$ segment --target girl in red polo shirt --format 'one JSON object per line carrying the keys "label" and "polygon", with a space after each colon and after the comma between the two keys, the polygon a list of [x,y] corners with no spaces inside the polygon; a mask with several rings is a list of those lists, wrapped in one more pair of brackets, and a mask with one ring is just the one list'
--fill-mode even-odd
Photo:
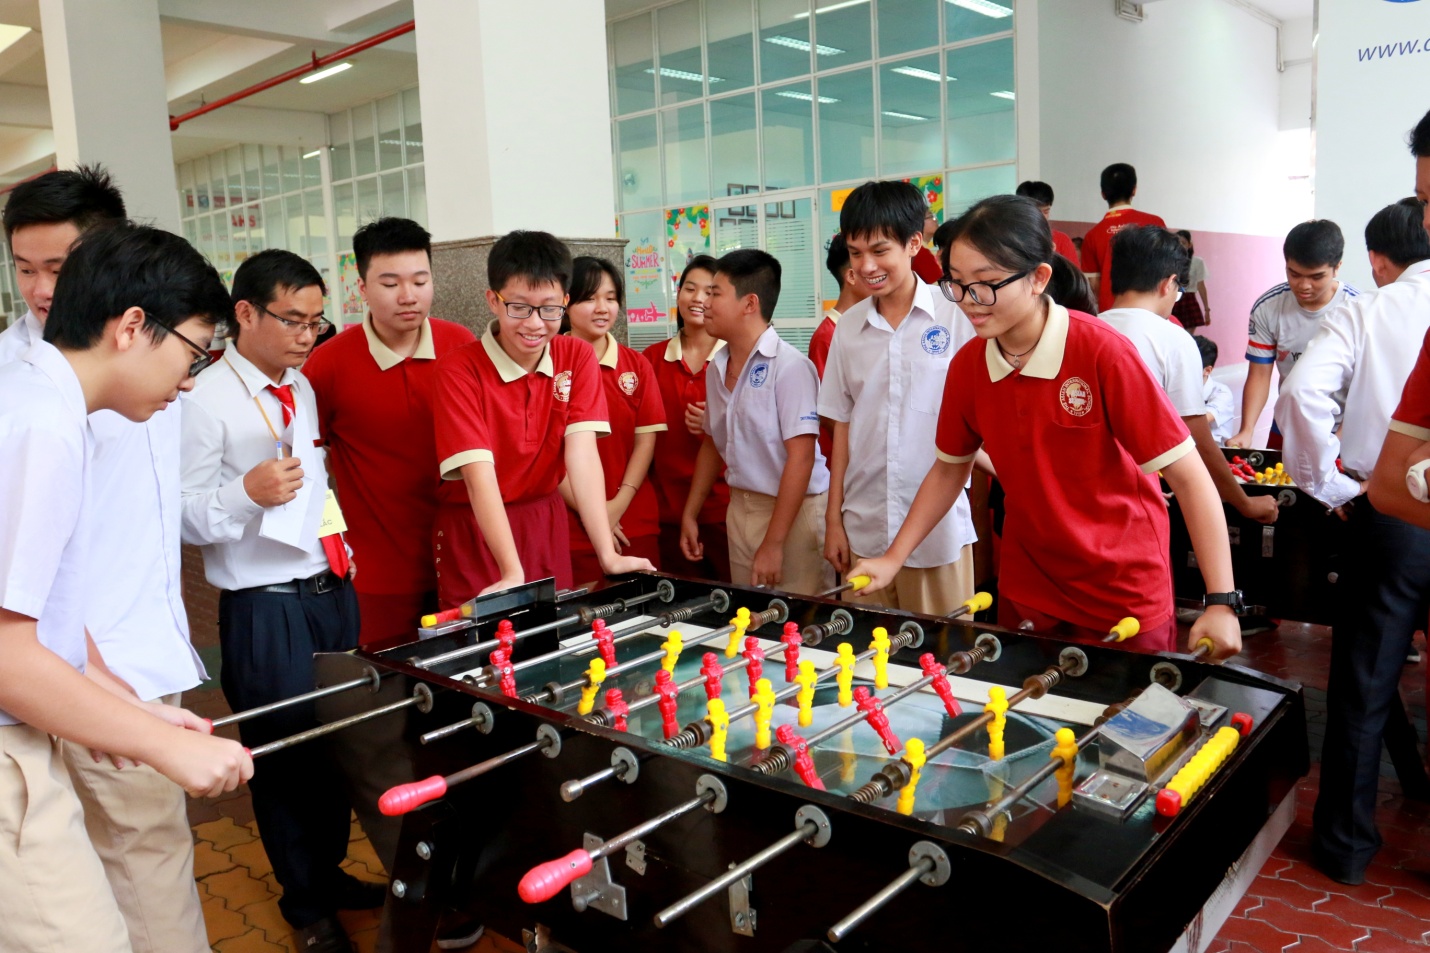
{"label": "girl in red polo shirt", "polygon": [[705,254],[693,257],[682,273],[677,292],[677,334],[668,341],[654,343],[643,352],[654,371],[665,410],[668,429],[657,436],[655,457],[649,474],[659,503],[660,553],[664,570],[679,575],[721,581],[730,580],[728,541],[724,526],[730,491],[722,476],[718,478],[699,515],[704,554],[699,562],[687,560],[680,548],[680,521],[693,477],[695,460],[703,438],[706,391],[705,365],[724,344],[708,333],[705,327],[705,302],[714,279],[715,259]]}
{"label": "girl in red polo shirt", "polygon": [[[1099,641],[1120,618],[1131,615],[1141,622],[1142,633],[1122,647],[1143,651],[1175,651],[1175,633],[1167,509],[1155,476],[1159,469],[1178,496],[1209,595],[1230,593],[1234,586],[1225,520],[1216,490],[1182,422],[1130,343],[1098,318],[1057,305],[1044,294],[1051,276],[1052,238],[1046,222],[1034,202],[1018,196],[996,196],[978,203],[956,222],[942,291],[963,309],[979,337],[961,348],[949,370],[937,430],[937,462],[924,480],[904,524],[885,555],[854,565],[849,575],[868,575],[874,588],[888,585],[911,551],[943,517],[965,485],[976,451],[986,449],[1006,489],[1007,507],[1000,572],[999,622],[1009,628],[1030,619],[1035,631],[1077,641]],[[1210,637],[1217,658],[1240,651],[1240,625],[1230,606],[1214,604],[1194,623],[1190,643]]]}
{"label": "girl in red polo shirt", "polygon": [[[659,569],[658,510],[655,492],[647,478],[658,433],[666,430],[665,413],[650,365],[640,353],[617,342],[610,332],[624,304],[623,279],[618,267],[606,260],[588,256],[574,258],[566,330],[572,338],[586,342],[595,350],[612,431],[597,442],[604,475],[608,518],[617,553],[647,558]],[[562,480],[561,491],[567,502],[574,581],[578,584],[599,580],[603,575],[595,550],[575,508],[575,499],[568,480]]]}

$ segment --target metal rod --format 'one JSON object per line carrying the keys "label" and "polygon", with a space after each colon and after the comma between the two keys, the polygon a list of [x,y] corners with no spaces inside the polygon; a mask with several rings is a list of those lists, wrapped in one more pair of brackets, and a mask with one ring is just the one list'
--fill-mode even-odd
{"label": "metal rod", "polygon": [[925,857],[917,862],[828,930],[827,937],[832,942],[838,942],[862,922],[919,879],[934,871],[935,863],[932,859]]}
{"label": "metal rod", "polygon": [[543,737],[514,749],[458,771],[445,777],[448,788],[480,776],[514,761],[526,755],[548,747],[552,743],[549,739]]}
{"label": "metal rod", "polygon": [[[985,711],[966,724],[956,729],[925,750],[925,756],[930,759],[946,750],[993,720],[995,714]],[[1011,710],[1032,695],[1033,688],[1025,688],[1007,698],[1007,710]]]}
{"label": "metal rod", "polygon": [[[823,730],[812,735],[807,740],[807,744],[811,747],[866,719],[866,712],[857,712]],[[883,699],[873,698],[885,708],[905,699],[922,688],[932,683],[936,676],[925,676]]]}
{"label": "metal rod", "polygon": [[296,705],[342,693],[357,687],[367,686],[376,687],[382,676],[374,669],[369,669],[367,674],[362,677],[250,709],[212,720],[211,724],[214,729],[227,725],[239,723]]}
{"label": "metal rod", "polygon": [[249,753],[251,757],[256,758],[311,740],[331,734],[346,728],[381,716],[420,704],[431,696],[416,694],[402,700],[310,729],[251,749]]}
{"label": "metal rod", "polygon": [[[605,674],[607,678],[643,664],[661,659],[666,655],[665,650],[658,650],[617,664],[606,669]],[[699,639],[687,645],[683,651],[702,647],[734,630],[734,625],[704,633]],[[589,685],[589,679],[583,676],[560,686],[562,693]],[[525,696],[524,700],[539,704],[551,700],[553,694],[548,690],[543,690],[530,696]],[[679,686],[682,691],[686,687],[703,681],[703,675]],[[651,695],[646,700],[648,704],[653,700],[658,702],[659,696]],[[637,704],[632,703],[629,711],[637,711]]]}
{"label": "metal rod", "polygon": [[605,842],[590,853],[593,860],[609,855],[662,826],[715,800],[719,791],[710,789],[689,800],[670,809]]}
{"label": "metal rod", "polygon": [[623,774],[627,767],[624,763],[617,763],[583,778],[568,780],[561,785],[560,794],[564,801],[571,802],[583,794],[588,787],[593,786],[611,778]]}
{"label": "metal rod", "polygon": [[818,833],[818,824],[812,820],[805,820],[794,831],[727,871],[697,890],[657,913],[654,918],[655,925],[661,929],[732,884],[800,843],[808,840]]}

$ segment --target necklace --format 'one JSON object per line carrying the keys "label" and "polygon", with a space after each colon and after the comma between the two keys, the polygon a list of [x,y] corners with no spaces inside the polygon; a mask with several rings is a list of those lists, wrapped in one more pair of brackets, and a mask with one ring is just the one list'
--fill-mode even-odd
{"label": "necklace", "polygon": [[1016,369],[1022,368],[1022,358],[1036,348],[1037,342],[1023,352],[1016,354],[1009,354],[1003,346],[1001,341],[997,341],[998,348],[1005,359]]}

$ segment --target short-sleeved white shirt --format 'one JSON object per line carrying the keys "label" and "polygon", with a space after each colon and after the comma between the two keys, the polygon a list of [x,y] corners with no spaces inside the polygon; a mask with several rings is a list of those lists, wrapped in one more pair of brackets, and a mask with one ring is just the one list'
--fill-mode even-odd
{"label": "short-sleeved white shirt", "polygon": [[1236,433],[1233,425],[1235,414],[1234,396],[1228,386],[1208,377],[1203,386],[1203,396],[1207,410],[1213,417],[1210,427],[1213,438],[1218,445],[1222,445]]}
{"label": "short-sleeved white shirt", "polygon": [[[819,415],[849,425],[850,459],[845,473],[842,518],[852,551],[864,557],[884,554],[906,518],[919,487],[935,461],[937,423],[950,361],[960,347],[975,336],[972,325],[957,307],[918,278],[911,312],[893,329],[868,298],[846,311],[835,330],[819,397]],[[964,546],[977,541],[966,494],[960,494],[955,504],[906,561],[911,568],[931,568],[956,562]]]}
{"label": "short-sleeved white shirt", "polygon": [[1275,363],[1284,382],[1314,335],[1321,319],[1361,293],[1345,281],[1338,281],[1338,287],[1330,302],[1320,310],[1310,311],[1302,307],[1287,283],[1282,283],[1270,289],[1253,305],[1249,325],[1249,339],[1246,357],[1251,363],[1266,364]]}
{"label": "short-sleeved white shirt", "polygon": [[[84,395],[74,371],[57,349],[42,340],[35,342],[22,359],[0,367],[0,607],[37,620],[39,642],[81,672],[86,659],[85,608],[90,585],[88,503],[92,442]],[[17,724],[19,720],[0,709],[0,724]]]}
{"label": "short-sleeved white shirt", "polygon": [[1183,417],[1200,416],[1206,413],[1202,384],[1202,366],[1199,351],[1191,336],[1183,326],[1142,308],[1116,308],[1100,313],[1099,317],[1132,342],[1154,379],[1168,395],[1178,414]]}
{"label": "short-sleeved white shirt", "polygon": [[[772,326],[763,332],[731,391],[724,382],[730,358],[729,347],[717,351],[707,364],[707,402],[705,426],[726,466],[726,482],[731,487],[776,497],[787,457],[784,441],[797,436],[819,434],[818,396],[819,378],[814,363],[778,336]],[[829,483],[828,465],[816,442],[814,466],[806,493],[813,496],[827,491]]]}

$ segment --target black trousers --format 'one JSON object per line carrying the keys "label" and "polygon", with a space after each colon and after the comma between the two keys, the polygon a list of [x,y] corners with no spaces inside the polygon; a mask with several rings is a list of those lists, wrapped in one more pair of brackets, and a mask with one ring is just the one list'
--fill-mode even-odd
{"label": "black trousers", "polygon": [[[351,802],[348,792],[325,738],[263,756],[256,765],[250,788],[258,832],[283,893],[279,900],[280,913],[297,929],[336,913],[333,893],[340,881],[349,838]],[[221,592],[219,608],[223,693],[233,711],[240,711],[311,691],[315,686],[313,655],[318,652],[345,651],[357,647],[360,624],[357,598],[350,584],[326,593],[269,593],[247,590]],[[242,744],[251,748],[317,725],[312,704],[287,708],[239,725]]]}
{"label": "black trousers", "polygon": [[1375,819],[1383,737],[1388,715],[1402,706],[1399,683],[1415,631],[1426,626],[1430,592],[1430,532],[1375,510],[1364,496],[1356,501],[1350,516],[1349,549],[1342,560],[1342,582],[1349,582],[1334,625],[1327,701],[1328,711],[1319,790],[1313,817],[1313,854],[1325,872],[1341,879],[1359,877],[1382,844]]}

